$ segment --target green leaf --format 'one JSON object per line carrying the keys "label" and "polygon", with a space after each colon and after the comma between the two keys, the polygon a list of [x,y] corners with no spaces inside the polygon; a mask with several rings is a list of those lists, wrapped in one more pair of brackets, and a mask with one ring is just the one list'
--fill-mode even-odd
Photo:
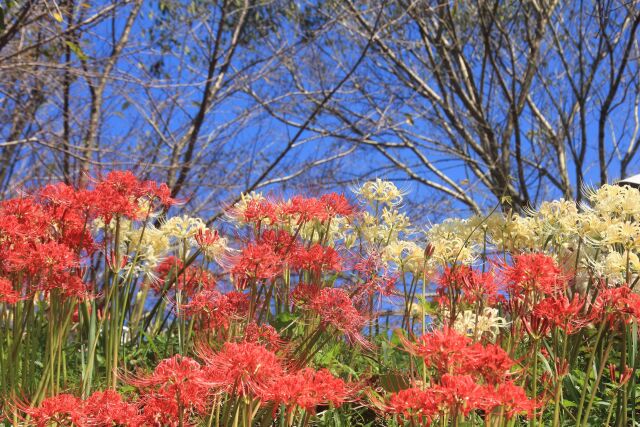
{"label": "green leaf", "polygon": [[78,45],[70,41],[65,41],[65,43],[78,58],[82,61],[86,61],[88,58],[81,49]]}
{"label": "green leaf", "polygon": [[287,328],[298,319],[298,315],[292,313],[284,312],[279,314],[272,322],[272,326],[277,329],[276,330],[280,331]]}

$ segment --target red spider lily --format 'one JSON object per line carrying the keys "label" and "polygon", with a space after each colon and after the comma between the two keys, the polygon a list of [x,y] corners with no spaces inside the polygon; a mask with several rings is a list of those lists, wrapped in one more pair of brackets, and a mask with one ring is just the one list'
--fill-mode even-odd
{"label": "red spider lily", "polygon": [[393,295],[398,279],[397,275],[386,272],[382,275],[378,276],[373,276],[365,282],[359,283],[355,286],[355,294],[362,297],[371,297],[375,295],[387,296]]}
{"label": "red spider lily", "polygon": [[[48,292],[59,288],[65,296],[86,296],[86,286],[80,278],[80,253],[83,246],[74,247],[65,241],[65,230],[70,230],[76,226],[62,218],[73,218],[72,214],[59,214],[59,219],[51,214],[52,206],[45,206],[32,197],[20,199],[15,199],[0,203],[0,272],[27,280],[25,283],[17,283],[12,286],[16,292],[30,294],[36,291]],[[76,244],[77,235],[84,232],[75,230],[71,243]],[[6,292],[5,298],[15,299],[15,293]],[[87,251],[93,240],[87,238]]]}
{"label": "red spider lily", "polygon": [[180,204],[180,201],[172,197],[171,190],[166,183],[158,183],[155,181],[149,180],[142,182],[141,186],[146,197],[157,200],[160,205],[165,209],[170,207],[176,204]]}
{"label": "red spider lily", "polygon": [[[175,427],[180,425],[180,408],[175,398],[161,394],[150,393],[142,396],[140,403],[143,411],[143,425],[148,426],[166,426]],[[191,424],[183,422],[183,425],[191,425]]]}
{"label": "red spider lily", "polygon": [[440,384],[433,387],[436,392],[441,396],[440,399],[441,405],[446,406],[450,413],[467,415],[473,410],[479,407],[481,403],[481,387],[474,379],[471,375],[456,375],[444,374],[440,380]]}
{"label": "red spider lily", "polygon": [[205,378],[205,372],[197,361],[185,356],[177,355],[167,359],[162,360],[156,367],[151,375],[144,377],[130,380],[130,383],[141,388],[151,388],[153,396],[161,395],[174,400],[180,409],[189,410],[194,409],[199,410],[203,410],[206,405],[208,387]]}
{"label": "red spider lily", "polygon": [[239,343],[227,342],[219,352],[214,352],[210,349],[205,347],[199,347],[199,354],[206,363],[205,371],[207,383],[214,389],[242,396],[263,396],[284,373],[281,359],[274,353],[262,345],[250,342],[243,342]]}
{"label": "red spider lily", "polygon": [[585,301],[576,294],[570,302],[565,295],[548,297],[544,299],[534,306],[533,313],[533,317],[541,319],[547,322],[550,326],[562,328],[568,334],[573,334],[590,323],[590,319],[581,314],[585,305]]}
{"label": "red spider lily", "polygon": [[485,382],[492,383],[505,381],[514,362],[502,348],[493,344],[483,345],[479,343],[473,343],[471,339],[458,333],[452,329],[446,327],[442,330],[437,330],[421,337],[417,343],[404,342],[405,348],[412,354],[422,357],[427,367],[434,369],[439,376],[450,375],[470,375]]}
{"label": "red spider lily", "polygon": [[537,292],[548,295],[554,294],[565,289],[567,285],[567,277],[563,273],[554,259],[547,255],[540,253],[514,255],[512,265],[507,265],[502,268],[502,276],[507,289],[511,295],[521,295],[530,292]]}
{"label": "red spider lily", "polygon": [[0,278],[0,303],[14,304],[23,299],[19,291],[14,290],[13,285],[11,281],[5,278]]}
{"label": "red spider lily", "polygon": [[88,190],[77,190],[67,185],[60,183],[59,184],[49,185],[40,190],[36,195],[37,199],[49,216],[56,239],[76,249],[78,251],[85,250],[90,254],[95,248],[95,243],[88,226],[93,217],[91,206],[92,199]]}
{"label": "red spider lily", "polygon": [[21,272],[32,276],[40,274],[48,275],[67,270],[73,267],[79,266],[79,261],[77,255],[66,245],[53,241],[49,241],[45,243],[34,243],[22,248],[16,248],[8,253],[4,254],[3,266],[7,271],[16,273]]}
{"label": "red spider lily", "polygon": [[422,425],[430,426],[439,413],[441,401],[441,394],[437,393],[432,388],[424,389],[415,387],[413,388],[405,389],[390,395],[384,409],[386,413],[393,414],[399,418],[403,418],[409,420],[415,420]]}
{"label": "red spider lily", "polygon": [[611,381],[619,387],[623,386],[625,384],[632,378],[634,371],[632,368],[626,367],[622,373],[621,373],[619,378],[617,378],[616,373],[616,369],[617,369],[615,364],[612,363],[608,365],[608,367]]}
{"label": "red spider lily", "polygon": [[250,200],[247,204],[243,212],[243,221],[249,223],[253,223],[257,225],[267,221],[271,224],[277,223],[279,218],[279,210],[276,204],[267,200]]}
{"label": "red spider lily", "polygon": [[135,427],[142,426],[144,421],[139,412],[137,405],[123,401],[121,396],[115,390],[107,390],[103,392],[99,391],[94,393],[85,401],[69,394],[61,394],[47,398],[36,408],[20,408],[30,419],[30,423],[39,426],[57,425],[64,426],[108,426],[115,425]]}
{"label": "red spider lily", "polygon": [[473,304],[477,302],[485,302],[489,305],[493,305],[497,302],[503,299],[499,292],[499,287],[495,280],[495,275],[492,271],[484,272],[477,271],[466,265],[456,265],[451,267],[447,267],[437,282],[437,289],[438,295],[445,297],[450,294],[461,299],[466,302]]}
{"label": "red spider lily", "polygon": [[349,216],[354,213],[354,209],[346,198],[343,194],[332,193],[328,193],[321,196],[320,201],[324,203],[325,209],[329,218],[339,215],[342,216]]}
{"label": "red spider lily", "polygon": [[[522,323],[527,334],[536,339],[544,337],[548,334],[551,328],[550,322],[545,318],[534,315],[528,318],[524,318]],[[513,324],[512,326],[512,333],[514,332]]]}
{"label": "red spider lily", "polygon": [[510,371],[514,364],[514,361],[509,356],[506,351],[499,346],[494,344],[488,344],[485,346],[479,343],[475,343],[466,349],[468,360],[468,364],[465,371],[470,374],[480,376],[488,383],[496,383],[505,381],[508,376]]}
{"label": "red spider lily", "polygon": [[185,271],[183,275],[178,278],[177,283],[178,288],[185,292],[186,295],[191,296],[195,294],[197,290],[204,289],[208,290],[215,289],[216,285],[216,279],[214,275],[211,271],[195,266],[189,266]]}
{"label": "red spider lily", "polygon": [[348,294],[344,289],[334,288],[323,288],[312,300],[309,308],[320,316],[321,323],[325,326],[330,325],[346,335],[351,340],[362,344],[366,344],[360,332],[366,323],[366,320],[354,306],[352,301]]}
{"label": "red spider lily", "polygon": [[268,229],[263,232],[261,236],[259,236],[259,243],[266,244],[272,247],[274,253],[278,254],[282,259],[283,263],[288,262],[294,252],[295,253],[301,245],[299,241],[294,236],[283,230],[274,230]]}
{"label": "red spider lily", "polygon": [[[156,294],[167,291],[166,286],[169,281],[175,281],[175,288],[180,290],[190,297],[194,295],[198,290],[203,289],[211,290],[215,288],[216,284],[215,276],[210,271],[192,265],[183,270],[183,262],[173,255],[164,259],[156,268],[157,280],[151,281],[151,286]],[[174,277],[181,272],[179,277]]]}
{"label": "red spider lily", "polygon": [[158,184],[152,181],[139,181],[131,171],[111,171],[105,178],[98,181],[92,193],[93,199],[93,206],[98,216],[104,219],[105,223],[109,223],[113,217],[120,216],[131,219],[139,219],[148,212],[140,212],[140,202],[145,199],[151,202],[156,201],[163,207],[167,208],[177,202],[170,195],[170,191],[165,184]]}
{"label": "red spider lily", "polygon": [[232,291],[225,294],[234,310],[234,315],[245,317],[249,310],[249,304],[248,295],[238,291]]}
{"label": "red spider lily", "polygon": [[247,295],[237,292],[233,292],[224,294],[214,289],[203,289],[194,295],[190,301],[182,306],[185,316],[198,316],[202,323],[203,329],[228,328],[231,321],[243,319],[249,309],[249,304]]}
{"label": "red spider lily", "polygon": [[44,291],[49,291],[53,289],[58,289],[65,297],[74,297],[82,299],[91,297],[90,290],[90,285],[84,282],[77,274],[71,273],[62,273],[52,277],[46,285],[41,287]]}
{"label": "red spider lily", "polygon": [[252,281],[270,280],[281,274],[283,266],[283,261],[280,255],[276,253],[271,245],[263,243],[258,244],[252,243],[243,248],[240,255],[231,270],[235,285],[239,289],[244,289]]}
{"label": "red spider lily", "polygon": [[40,241],[49,237],[51,232],[51,219],[49,215],[41,204],[37,203],[33,197],[20,197],[22,198],[11,199],[0,202],[0,232],[3,236],[2,245],[9,245],[21,242],[33,242]]}
{"label": "red spider lily", "polygon": [[251,321],[246,327],[244,333],[244,341],[263,345],[268,349],[272,351],[277,351],[283,346],[284,342],[274,327],[270,325],[259,325]]}
{"label": "red spider lily", "polygon": [[168,256],[158,264],[156,268],[156,274],[159,280],[164,281],[169,278],[173,275],[177,274],[182,268],[183,264],[181,260],[175,256]]}
{"label": "red spider lily", "polygon": [[315,283],[311,284],[303,283],[299,283],[296,287],[291,293],[291,299],[296,306],[307,309],[310,309],[311,305],[314,300],[318,295],[322,289],[320,285]]}
{"label": "red spider lily", "polygon": [[531,413],[536,406],[527,398],[524,390],[510,382],[484,385],[477,383],[471,375],[456,375],[444,374],[439,383],[424,389],[416,387],[405,389],[391,395],[385,408],[385,412],[397,415],[400,418],[417,421],[423,424],[430,425],[437,418],[446,412],[452,416],[468,415],[471,411],[480,410],[488,413],[499,407],[504,408],[511,419],[515,414]]}
{"label": "red spider lily", "polygon": [[289,216],[296,219],[298,225],[311,221],[316,220],[320,222],[326,221],[330,216],[325,203],[316,198],[308,198],[297,195],[281,205],[280,209],[283,216]]}
{"label": "red spider lily", "polygon": [[426,335],[420,336],[418,343],[404,342],[405,347],[409,353],[423,358],[428,367],[434,368],[439,374],[450,373],[457,373],[466,368],[468,358],[465,352],[472,342],[470,338],[459,334],[451,328],[446,327],[441,330],[436,330]]}
{"label": "red spider lily", "polygon": [[137,405],[123,401],[121,395],[113,390],[106,390],[103,392],[95,392],[84,402],[84,406],[87,420],[87,424],[97,426],[109,426],[113,425],[130,426],[142,426],[144,419],[139,413]]}
{"label": "red spider lily", "polygon": [[85,417],[84,406],[82,400],[70,394],[60,394],[44,399],[38,407],[30,408],[32,407],[20,408],[24,413],[32,419],[36,426],[43,427],[52,424],[62,426],[81,425],[85,425]]}
{"label": "red spider lily", "polygon": [[315,244],[308,248],[300,247],[293,253],[291,261],[292,267],[295,270],[303,270],[310,271],[316,274],[325,271],[342,271],[342,261],[339,255],[335,249],[331,247],[326,247],[319,244]]}
{"label": "red spider lily", "polygon": [[605,288],[599,293],[593,305],[592,314],[594,316],[603,317],[612,326],[619,321],[626,323],[630,322],[633,317],[640,318],[640,295],[633,293],[627,284],[616,288]]}
{"label": "red spider lily", "polygon": [[209,229],[200,229],[196,232],[195,239],[199,246],[203,247],[207,247],[215,245],[220,239],[220,236],[217,230],[213,231]]}
{"label": "red spider lily", "polygon": [[306,368],[292,374],[286,374],[279,378],[265,394],[265,399],[275,403],[276,407],[283,405],[290,411],[298,407],[303,409],[310,413],[315,413],[316,407],[320,405],[326,405],[330,404],[334,407],[340,407],[349,397],[352,392],[343,380],[335,377],[326,369],[316,371],[310,368]]}
{"label": "red spider lily", "polygon": [[381,271],[386,270],[386,264],[383,260],[379,252],[373,251],[363,256],[359,257],[354,260],[354,264],[351,268],[361,276],[367,278],[377,275]]}
{"label": "red spider lily", "polygon": [[360,276],[362,282],[357,284],[355,292],[357,295],[370,296],[377,294],[384,296],[388,296],[393,294],[399,275],[390,273],[386,265],[382,260],[380,254],[375,252],[363,257],[353,266],[353,270]]}
{"label": "red spider lily", "polygon": [[511,381],[507,381],[494,386],[490,384],[484,387],[480,394],[480,402],[479,407],[488,413],[495,411],[498,407],[502,410],[501,414],[505,415],[508,420],[517,415],[525,414],[530,416],[539,406],[535,401],[528,398],[525,391],[522,387],[516,385]]}

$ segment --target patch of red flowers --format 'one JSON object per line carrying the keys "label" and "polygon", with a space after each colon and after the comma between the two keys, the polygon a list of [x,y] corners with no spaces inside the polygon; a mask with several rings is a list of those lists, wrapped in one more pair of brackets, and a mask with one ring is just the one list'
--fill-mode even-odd
{"label": "patch of red flowers", "polygon": [[300,247],[292,254],[291,263],[293,269],[298,270],[304,270],[319,274],[320,272],[335,271],[342,271],[342,261],[339,255],[335,249],[331,247],[315,244],[308,248]]}
{"label": "patch of red flowers", "polygon": [[550,256],[540,253],[526,253],[528,254],[513,255],[512,264],[503,266],[502,271],[502,276],[506,289],[511,296],[517,297],[531,292],[535,292],[546,295],[552,295],[564,290],[567,285],[567,278],[560,268],[555,260]]}
{"label": "patch of red flowers", "polygon": [[274,249],[269,243],[250,243],[243,248],[236,263],[231,269],[231,273],[237,289],[244,290],[251,281],[256,282],[270,280],[281,274],[283,266],[283,259]]}
{"label": "patch of red flowers", "polygon": [[316,371],[310,368],[305,368],[297,372],[286,374],[279,378],[265,394],[265,398],[278,406],[283,405],[290,411],[298,407],[303,409],[313,414],[318,406],[330,404],[334,407],[339,407],[351,396],[353,392],[342,379],[334,377],[327,369]]}
{"label": "patch of red flowers", "polygon": [[544,299],[534,306],[532,316],[547,323],[548,327],[559,327],[568,334],[572,334],[580,330],[591,322],[591,316],[584,314],[584,309],[586,301],[576,293],[571,301],[565,295],[551,296]]}
{"label": "patch of red flowers", "polygon": [[[135,220],[143,218],[158,208],[168,208],[176,202],[171,196],[170,190],[166,184],[159,184],[153,181],[140,181],[131,171],[112,171],[96,183],[95,188],[88,196],[91,200],[91,206],[97,216],[101,218],[108,224],[112,218],[117,216]],[[144,202],[148,202],[149,206],[143,210]]]}
{"label": "patch of red flowers", "polygon": [[227,329],[232,321],[239,321],[245,318],[248,312],[249,306],[248,295],[235,291],[227,293],[223,293],[214,289],[204,289],[194,295],[192,299],[182,306],[185,316],[197,316],[197,320],[201,330],[212,330],[218,328]]}
{"label": "patch of red flowers", "polygon": [[417,343],[404,342],[410,353],[422,358],[432,373],[429,377],[431,384],[399,391],[390,395],[383,409],[401,419],[414,420],[429,425],[436,419],[446,413],[467,415],[474,410],[480,410],[490,414],[495,408],[504,408],[509,418],[517,414],[531,414],[536,407],[535,403],[528,399],[524,390],[511,381],[511,372],[514,362],[501,347],[493,344],[482,345],[446,327],[442,330],[434,331],[421,337]]}
{"label": "patch of red flowers", "polygon": [[438,279],[436,290],[440,302],[452,303],[451,299],[458,303],[474,304],[479,303],[491,306],[505,298],[499,293],[501,287],[497,284],[494,271],[483,272],[475,270],[471,267],[466,265],[454,265],[445,269]]}
{"label": "patch of red flowers", "polygon": [[633,318],[640,319],[640,295],[632,292],[629,286],[626,284],[616,288],[608,288],[603,286],[594,303],[592,309],[594,317],[599,317],[603,318],[612,326],[618,322],[629,323]]}
{"label": "patch of red flowers", "polygon": [[74,425],[82,427],[89,426],[103,426],[118,425],[135,427],[144,425],[144,419],[136,404],[124,401],[118,392],[111,390],[94,392],[87,400],[83,400],[70,394],[60,394],[44,399],[38,407],[25,407],[21,410],[30,418],[29,422],[39,427],[51,425]]}
{"label": "patch of red flowers", "polygon": [[351,340],[365,345],[366,343],[360,332],[366,323],[366,318],[355,308],[351,299],[346,291],[340,288],[323,288],[314,296],[308,307],[319,316],[321,323],[325,326],[331,326],[343,333]]}

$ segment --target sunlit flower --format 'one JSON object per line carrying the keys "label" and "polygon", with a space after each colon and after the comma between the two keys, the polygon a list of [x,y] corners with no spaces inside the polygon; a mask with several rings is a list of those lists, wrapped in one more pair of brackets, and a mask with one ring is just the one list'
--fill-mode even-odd
{"label": "sunlit flower", "polygon": [[401,203],[403,197],[406,193],[398,189],[395,184],[389,181],[385,181],[378,178],[374,181],[369,181],[354,189],[353,191],[360,197],[372,206],[379,204],[390,206],[394,206]]}
{"label": "sunlit flower", "polygon": [[160,230],[168,237],[183,240],[195,238],[196,235],[202,230],[207,229],[202,219],[185,215],[180,216],[175,216],[168,219],[161,225]]}
{"label": "sunlit flower", "polygon": [[322,324],[332,326],[344,334],[353,341],[363,344],[366,344],[360,332],[367,320],[362,316],[354,306],[352,301],[348,294],[344,289],[334,288],[324,288],[314,297],[310,304],[310,309],[319,315]]}
{"label": "sunlit flower", "polygon": [[238,256],[231,270],[237,289],[244,289],[250,281],[270,280],[274,278],[282,272],[283,264],[283,259],[274,249],[269,243],[250,243],[243,248]]}
{"label": "sunlit flower", "polygon": [[201,229],[195,234],[195,239],[205,256],[209,259],[211,259],[221,263],[228,249],[227,244],[227,239],[222,237],[218,234],[217,230],[213,231],[209,229]]}
{"label": "sunlit flower", "polygon": [[98,391],[92,394],[84,403],[87,421],[86,425],[107,426],[115,425],[130,426],[135,426],[142,425],[143,419],[139,413],[137,405],[124,401],[119,393],[114,390],[106,390],[104,391]]}
{"label": "sunlit flower", "polygon": [[506,319],[498,315],[498,309],[489,307],[485,307],[479,315],[473,310],[466,310],[458,314],[452,329],[459,333],[468,336],[476,340],[486,337],[493,342],[499,333],[501,328],[504,328],[509,325]]}
{"label": "sunlit flower", "polygon": [[283,404],[289,411],[297,407],[301,408],[312,414],[315,413],[317,407],[321,405],[331,405],[334,407],[338,407],[349,398],[351,392],[343,380],[335,377],[326,369],[316,371],[310,368],[306,368],[298,372],[284,375],[275,382],[271,389],[265,393],[265,399],[272,401],[278,406]]}
{"label": "sunlit flower", "polygon": [[334,248],[330,247],[325,247],[319,244],[315,244],[308,248],[300,247],[292,254],[291,264],[292,268],[299,270],[306,270],[318,274],[323,271],[342,271],[342,264],[340,256]]}
{"label": "sunlit flower", "polygon": [[398,419],[415,420],[422,425],[430,425],[440,412],[441,399],[442,395],[432,388],[423,389],[418,387],[414,387],[398,391],[390,395],[387,403],[384,408],[385,413],[395,415]]}
{"label": "sunlit flower", "polygon": [[562,328],[566,333],[571,334],[576,332],[591,321],[581,314],[586,302],[577,295],[570,301],[565,295],[558,296],[547,297],[534,306],[533,315],[548,322],[550,326]]}
{"label": "sunlit flower", "polygon": [[255,395],[260,396],[267,392],[282,375],[284,371],[279,357],[262,345],[250,342],[235,343],[227,342],[220,351],[216,352],[209,349],[200,348],[200,353],[207,365],[207,381],[213,388],[243,396]]}
{"label": "sunlit flower", "polygon": [[170,358],[162,360],[156,367],[151,375],[144,377],[133,379],[130,382],[140,388],[151,388],[153,392],[167,397],[175,401],[179,408],[190,408],[203,409],[206,403],[208,384],[204,377],[204,372],[199,363],[191,358],[179,355]]}
{"label": "sunlit flower", "polygon": [[519,295],[523,293],[532,291],[541,292],[545,294],[551,294],[563,289],[566,285],[566,278],[553,258],[547,255],[540,253],[534,253],[530,254],[523,254],[514,256],[512,264],[503,267],[502,274],[507,289],[514,295]]}

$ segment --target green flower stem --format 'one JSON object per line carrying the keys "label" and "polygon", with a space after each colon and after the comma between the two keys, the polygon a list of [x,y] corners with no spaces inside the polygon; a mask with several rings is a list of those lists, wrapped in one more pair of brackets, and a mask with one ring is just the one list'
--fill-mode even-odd
{"label": "green flower stem", "polygon": [[[596,394],[603,374],[606,367],[608,357],[613,344],[611,341],[607,346],[601,358],[600,366],[599,366],[596,379],[591,389],[591,392],[587,406],[587,407],[584,413],[584,420],[582,425],[588,427],[589,416],[594,400]],[[580,421],[578,418],[578,422]]]}
{"label": "green flower stem", "polygon": [[585,378],[580,397],[576,419],[579,424],[580,422],[583,411],[588,385],[591,369],[601,338],[603,334],[604,329],[607,323],[603,321],[600,326],[597,333],[594,345],[590,353],[588,361],[586,367]]}

